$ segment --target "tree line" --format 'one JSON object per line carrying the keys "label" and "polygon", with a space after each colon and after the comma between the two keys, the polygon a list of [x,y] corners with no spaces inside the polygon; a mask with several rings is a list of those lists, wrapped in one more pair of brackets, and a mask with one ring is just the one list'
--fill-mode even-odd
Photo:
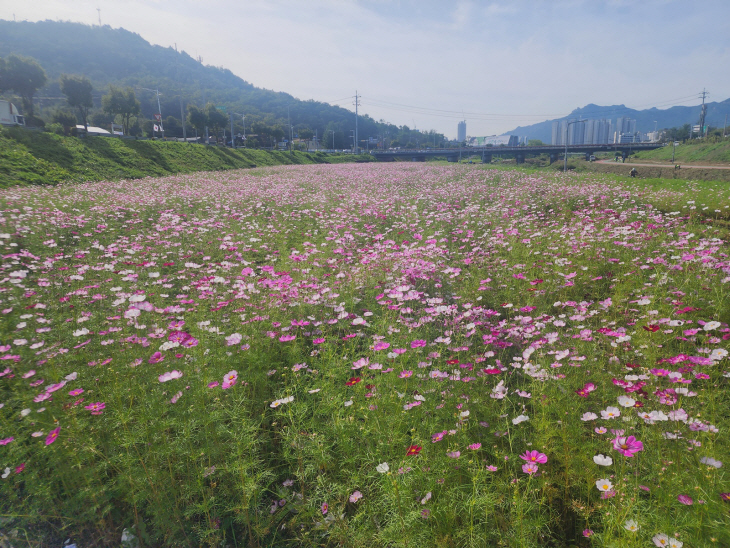
{"label": "tree line", "polygon": [[[11,54],[4,58],[0,57],[0,95],[14,92],[20,99],[27,125],[45,128],[58,133],[73,134],[78,123],[86,128],[90,125],[109,129],[112,123],[120,125],[125,135],[154,137],[162,135],[162,129],[166,137],[203,137],[207,132],[213,142],[220,142],[224,134],[226,142],[231,140],[230,129],[232,124],[234,144],[245,145],[257,147],[274,147],[290,135],[300,142],[317,139],[320,148],[350,149],[354,146],[353,132],[347,120],[332,120],[319,127],[313,127],[306,123],[293,121],[291,126],[269,114],[257,113],[245,117],[245,131],[243,117],[226,112],[227,108],[209,101],[200,106],[192,103],[187,97],[164,94],[165,110],[170,111],[175,102],[179,102],[181,115],[169,115],[158,121],[145,116],[143,105],[137,96],[138,89],[110,84],[104,94],[95,89],[92,81],[84,75],[62,74],[58,80],[58,88],[66,101],[57,101],[40,116],[33,102],[39,90],[52,85],[44,69],[35,58]],[[386,123],[383,119],[378,122],[366,115],[360,117],[360,144],[361,149],[399,147],[406,148],[447,146],[444,135],[433,131],[422,131]]]}

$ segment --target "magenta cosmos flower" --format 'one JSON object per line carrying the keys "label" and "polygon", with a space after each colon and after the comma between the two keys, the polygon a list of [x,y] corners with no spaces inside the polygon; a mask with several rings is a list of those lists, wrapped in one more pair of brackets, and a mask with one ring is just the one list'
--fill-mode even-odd
{"label": "magenta cosmos flower", "polygon": [[159,363],[163,361],[165,357],[159,352],[155,352],[150,358],[148,361],[151,364]]}
{"label": "magenta cosmos flower", "polygon": [[45,441],[45,445],[47,446],[55,442],[58,436],[61,429],[62,428],[58,427],[57,428],[51,431],[48,435]]}
{"label": "magenta cosmos flower", "polygon": [[90,410],[92,415],[101,415],[106,406],[105,407],[105,403],[101,402],[96,402],[85,406],[85,409]]}
{"label": "magenta cosmos flower", "polygon": [[526,451],[524,454],[520,455],[520,458],[528,462],[539,463],[546,463],[548,459],[546,455],[538,451],[534,450],[532,451]]}
{"label": "magenta cosmos flower", "polygon": [[635,453],[643,450],[643,443],[632,436],[625,437],[620,436],[613,440],[613,448],[626,457],[633,457]]}

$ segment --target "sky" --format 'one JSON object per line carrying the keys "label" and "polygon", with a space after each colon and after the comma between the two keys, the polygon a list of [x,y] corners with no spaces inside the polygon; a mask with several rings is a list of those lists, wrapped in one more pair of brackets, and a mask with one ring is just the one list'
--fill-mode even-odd
{"label": "sky", "polygon": [[730,98],[730,0],[330,0],[0,0],[0,19],[37,21],[46,19],[98,24],[100,8],[101,23],[138,33],[149,42],[167,47],[174,45],[210,65],[224,67],[257,87],[286,92],[302,100],[313,99],[354,109],[354,94],[361,95],[360,110],[373,118],[424,130],[434,129],[455,139],[458,120],[466,119],[468,135],[498,135],[513,128],[563,116],[589,103],[644,108],[699,104],[698,93],[707,88],[710,102]]}

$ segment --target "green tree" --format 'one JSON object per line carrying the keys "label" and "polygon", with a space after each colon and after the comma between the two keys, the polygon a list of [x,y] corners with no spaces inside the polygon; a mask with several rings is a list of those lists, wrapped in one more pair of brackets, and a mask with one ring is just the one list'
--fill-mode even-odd
{"label": "green tree", "polygon": [[113,116],[119,116],[123,127],[124,135],[128,134],[131,118],[139,115],[141,107],[140,101],[138,101],[132,88],[128,87],[123,90],[110,84],[110,92],[102,97],[102,107],[105,112]]}
{"label": "green tree", "polygon": [[2,86],[8,89],[12,89],[21,97],[26,116],[30,118],[34,117],[33,95],[47,83],[47,77],[45,71],[35,59],[28,57],[24,57],[11,54],[5,60],[4,75],[2,79],[3,83]]}
{"label": "green tree", "polygon": [[194,105],[189,105],[187,118],[188,124],[197,130],[198,134],[202,136],[205,128],[207,124],[207,117],[205,111]]}
{"label": "green tree", "polygon": [[214,134],[217,135],[221,128],[225,127],[228,122],[228,117],[219,110],[218,110],[214,104],[210,103],[206,106],[205,112],[207,119],[207,125],[214,130]]}
{"label": "green tree", "polygon": [[52,122],[60,124],[63,128],[64,135],[68,135],[70,131],[76,124],[76,117],[72,112],[63,110],[59,110],[54,114],[52,118]]}
{"label": "green tree", "polygon": [[92,84],[86,77],[82,76],[67,75],[63,74],[60,79],[60,84],[61,92],[66,95],[68,104],[72,107],[77,109],[82,120],[86,131],[88,128],[88,115],[89,109],[93,107],[92,89]]}
{"label": "green tree", "polygon": [[529,140],[528,141],[528,146],[543,146],[544,144],[541,140],[537,139],[531,139]]}

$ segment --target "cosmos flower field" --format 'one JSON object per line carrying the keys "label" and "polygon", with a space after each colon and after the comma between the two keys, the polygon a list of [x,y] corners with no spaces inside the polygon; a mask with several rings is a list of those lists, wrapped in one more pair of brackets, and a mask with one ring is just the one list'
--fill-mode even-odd
{"label": "cosmos flower field", "polygon": [[335,166],[288,167],[42,188],[0,190],[0,530],[41,546],[60,546],[68,537],[82,546],[117,546],[125,528],[145,546],[318,546],[397,547],[730,546],[729,409],[730,263],[726,224],[704,221],[727,214],[730,190],[626,183],[595,176],[533,174],[462,165],[343,164]]}

